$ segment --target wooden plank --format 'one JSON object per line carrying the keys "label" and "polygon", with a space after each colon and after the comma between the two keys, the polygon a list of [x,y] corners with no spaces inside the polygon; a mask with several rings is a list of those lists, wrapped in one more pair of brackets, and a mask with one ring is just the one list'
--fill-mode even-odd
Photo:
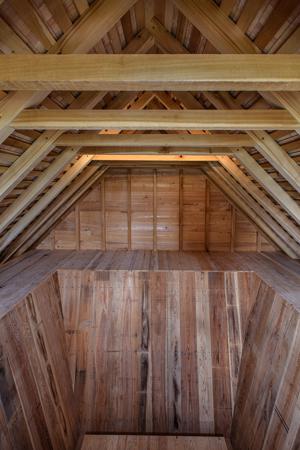
{"label": "wooden plank", "polygon": [[[80,21],[73,26],[67,35],[64,36],[50,49],[50,53],[60,53],[65,54],[76,53],[81,54],[87,52],[109,31],[113,28],[113,27],[130,8],[135,4],[137,0],[126,0],[121,3],[117,0],[106,0],[96,2],[87,12]],[[81,39],[84,35],[85,39]]]}
{"label": "wooden plank", "polygon": [[[251,314],[243,353],[240,371],[240,382],[238,387],[236,409],[233,420],[232,437],[233,445],[239,448],[293,448],[295,435],[299,432],[299,420],[296,426],[298,412],[297,401],[299,394],[299,314],[270,288],[263,284],[258,292],[255,304]],[[252,414],[248,415],[253,406],[253,401],[257,402]],[[243,433],[238,432],[243,429]]]}
{"label": "wooden plank", "polygon": [[287,5],[283,0],[279,0],[272,11],[267,20],[255,38],[255,44],[263,50],[267,45],[271,41],[278,31],[284,24],[289,18],[296,9],[299,4],[297,0],[290,0]]}
{"label": "wooden plank", "polygon": [[47,131],[37,138],[37,139],[15,162],[1,177],[0,182],[0,200],[2,200],[8,193],[12,191],[15,186],[46,156],[54,145],[54,142],[61,133],[58,131]]}
{"label": "wooden plank", "polygon": [[157,216],[156,220],[157,250],[179,250],[179,172],[175,169],[167,169],[165,170],[157,170],[156,177],[156,193],[157,197],[156,202],[156,208]]}
{"label": "wooden plank", "polygon": [[78,159],[68,171],[46,192],[44,196],[33,205],[29,210],[16,224],[12,226],[8,232],[4,235],[0,241],[1,252],[35,219],[56,197],[90,162],[93,158],[89,156],[83,156]]}
{"label": "wooden plank", "polygon": [[215,185],[219,187],[233,204],[235,206],[243,212],[251,220],[256,224],[261,231],[289,256],[295,259],[299,258],[298,253],[297,245],[294,240],[284,233],[281,227],[268,215],[265,212],[251,197],[246,191],[242,190],[238,184],[232,179],[230,179],[222,169],[210,165],[210,169],[202,168],[204,172]]}
{"label": "wooden plank", "polygon": [[174,129],[185,130],[217,129],[222,130],[261,130],[265,129],[292,130],[300,126],[299,122],[286,111],[282,110],[237,110],[231,111],[223,110],[183,110],[179,111],[149,110],[136,111],[130,110],[125,111],[103,110],[25,110],[12,122],[12,126],[17,129],[88,129],[92,130],[107,129],[122,129],[145,130],[149,129],[158,130],[163,129],[170,130]]}
{"label": "wooden plank", "polygon": [[262,131],[262,132],[257,131],[253,132],[251,131],[247,134],[252,137],[256,145],[256,147],[259,151],[272,165],[294,188],[296,191],[300,192],[300,168],[297,162],[293,160],[281,146],[270,136],[266,132]]}
{"label": "wooden plank", "polygon": [[173,0],[176,6],[187,18],[208,40],[212,45],[222,53],[232,54],[239,53],[250,54],[259,53],[259,50],[252,42],[228,17],[215,3],[206,0],[200,3],[193,0]]}
{"label": "wooden plank", "polygon": [[56,277],[50,276],[47,281],[39,282],[39,287],[34,287],[28,296],[19,299],[19,304],[9,311],[0,321],[0,335],[1,347],[0,362],[2,374],[1,389],[1,407],[4,411],[4,418],[12,444],[12,448],[51,448],[55,450],[71,450],[75,446],[77,439],[77,416],[75,410],[75,398],[70,384],[71,379],[67,361],[67,350],[65,345],[64,328],[62,317],[58,283]]}
{"label": "wooden plank", "polygon": [[296,201],[292,199],[290,195],[257,163],[254,158],[250,155],[244,150],[239,150],[236,155],[237,158],[251,176],[258,181],[261,186],[274,198],[283,209],[287,211],[290,216],[298,223],[300,223],[300,208]]}
{"label": "wooden plank", "polygon": [[72,25],[71,19],[70,19],[64,6],[59,0],[46,0],[45,2],[54,19],[57,23],[61,29],[63,33],[66,33],[68,30]]}
{"label": "wooden plank", "polygon": [[6,208],[0,216],[0,233],[29,205],[45,188],[53,179],[59,175],[66,165],[68,165],[76,157],[77,149],[69,148],[56,158],[52,164],[35,180],[28,187],[10,206]]}
{"label": "wooden plank", "polygon": [[140,147],[151,147],[155,146],[172,147],[223,147],[253,146],[253,140],[244,134],[236,134],[232,135],[224,134],[212,135],[170,134],[166,135],[162,134],[127,134],[115,135],[92,133],[76,134],[66,133],[57,138],[56,145],[63,146],[81,145],[86,147],[90,146],[113,147],[123,146]]}
{"label": "wooden plank", "polygon": [[[156,17],[152,17],[151,21],[147,25],[149,31],[153,36],[155,40],[156,45],[165,53],[171,53],[182,54],[189,53],[182,45],[180,42],[173,38],[173,37],[159,21]],[[171,45],[173,51],[169,51]],[[175,40],[175,45],[174,43]]]}
{"label": "wooden plank", "polygon": [[178,450],[193,450],[197,447],[197,450],[227,450],[225,439],[220,437],[192,437],[156,436],[118,436],[108,435],[104,436],[94,435],[85,435],[81,449],[84,450],[96,450],[100,448],[108,448],[112,450],[122,449],[123,450],[137,450],[141,448],[146,448],[149,450],[157,450],[161,448],[172,448]]}
{"label": "wooden plank", "polygon": [[[110,270],[106,272],[99,271],[99,267],[132,267],[132,257],[137,258],[135,267],[139,267],[141,252],[128,252],[122,265],[123,252],[109,252],[94,274],[83,274],[84,278],[76,271],[60,271],[60,280],[66,329],[73,343],[69,347],[72,375],[75,386],[81,386],[77,392],[81,395],[83,425],[93,432],[96,428],[116,433],[132,432],[205,433],[215,433],[215,423],[220,433],[228,435],[228,417],[230,421],[230,399],[227,340],[235,346],[236,341],[226,331],[231,327],[218,296],[225,302],[225,282],[224,273],[215,274],[208,284],[207,274],[200,272],[165,271],[151,272]],[[78,295],[78,283],[83,283],[88,293],[85,297]],[[85,329],[87,333],[83,343],[75,337]],[[82,354],[83,346],[91,350],[85,358]],[[178,268],[179,259],[174,263],[174,254],[169,263]],[[233,280],[234,286],[239,296],[239,288]],[[96,337],[98,346],[92,345]],[[92,301],[94,296],[98,298],[97,302]],[[166,264],[159,266],[166,269]],[[95,336],[93,329],[98,330]]]}
{"label": "wooden plank", "polygon": [[218,160],[222,165],[247,191],[257,201],[266,209],[275,220],[279,222],[282,227],[300,244],[300,233],[298,227],[290,220],[287,217],[279,208],[275,206],[273,202],[265,195],[263,191],[252,182],[250,178],[245,175],[231,159],[225,156],[226,157],[219,157]]}
{"label": "wooden plank", "polygon": [[[233,55],[229,58],[225,55],[206,54],[200,55],[187,54],[183,55],[99,55],[94,54],[84,55],[48,55],[1,55],[0,60],[0,89],[7,90],[157,90],[215,90],[249,90],[272,91],[289,90],[294,91],[300,89],[300,55]],[[281,72],[277,71],[279,64],[282,68]]]}
{"label": "wooden plank", "polygon": [[[21,236],[15,240],[6,253],[6,260],[17,252],[22,253],[29,249],[33,244],[37,242],[56,224],[59,219],[80,197],[82,195],[91,187],[90,183],[97,180],[96,174],[98,169],[97,167],[89,166],[63,191],[63,193],[56,198],[47,209],[40,214],[31,224],[29,228],[23,232]],[[106,168],[102,168],[103,174]],[[101,170],[100,175],[102,176]]]}
{"label": "wooden plank", "polygon": [[[15,53],[31,53],[30,49],[26,44],[10,26],[1,18],[0,19],[0,41],[2,46],[4,44],[8,51]],[[4,53],[6,53],[5,50]]]}

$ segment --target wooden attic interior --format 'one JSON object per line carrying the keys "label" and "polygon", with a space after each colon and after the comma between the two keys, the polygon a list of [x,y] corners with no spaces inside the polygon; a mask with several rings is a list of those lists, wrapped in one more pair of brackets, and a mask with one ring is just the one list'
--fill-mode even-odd
{"label": "wooden attic interior", "polygon": [[300,73],[300,2],[293,0],[0,0],[0,449],[9,450],[104,450],[155,449],[198,450],[296,450],[300,448]]}

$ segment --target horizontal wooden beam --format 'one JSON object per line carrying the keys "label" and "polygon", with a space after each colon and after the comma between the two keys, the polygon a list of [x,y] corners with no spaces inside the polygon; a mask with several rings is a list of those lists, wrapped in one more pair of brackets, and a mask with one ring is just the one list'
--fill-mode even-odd
{"label": "horizontal wooden beam", "polygon": [[7,90],[158,90],[232,90],[291,91],[300,90],[300,55],[229,55],[209,54],[151,55],[97,55],[93,54],[83,55],[0,55],[0,89]]}
{"label": "horizontal wooden beam", "polygon": [[143,110],[139,111],[129,110],[122,111],[114,110],[59,110],[30,109],[23,111],[11,124],[16,129],[75,129],[98,130],[104,129],[135,130],[214,130],[282,130],[293,130],[300,127],[300,123],[285,110],[236,110],[232,111],[220,110],[183,110],[179,111],[163,110]]}
{"label": "horizontal wooden beam", "polygon": [[78,145],[86,147],[125,147],[154,147],[158,146],[167,147],[180,147],[195,148],[218,147],[230,147],[253,146],[253,140],[245,134],[224,134],[212,135],[204,134],[200,135],[180,134],[123,134],[115,135],[92,133],[77,134],[65,133],[55,141],[57,146],[69,146]]}
{"label": "horizontal wooden beam", "polygon": [[100,155],[95,155],[93,159],[99,161],[126,161],[143,162],[148,161],[161,163],[159,162],[181,162],[183,163],[190,162],[217,161],[217,156],[211,155],[156,155],[136,154],[132,155],[126,154],[127,155],[117,154],[104,154]]}
{"label": "horizontal wooden beam", "polygon": [[227,155],[234,155],[236,152],[232,149],[224,147],[207,147],[205,148],[191,147],[127,147],[127,146],[121,147],[116,147],[82,147],[79,153],[81,154],[106,155],[195,155],[212,155],[216,156]]}

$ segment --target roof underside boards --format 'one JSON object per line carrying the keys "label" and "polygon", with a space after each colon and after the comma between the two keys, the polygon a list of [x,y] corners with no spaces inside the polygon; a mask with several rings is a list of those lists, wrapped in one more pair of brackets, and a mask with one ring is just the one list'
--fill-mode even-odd
{"label": "roof underside boards", "polygon": [[[88,91],[68,90],[62,85],[61,90],[49,91],[49,84],[41,85],[37,91],[0,91],[0,257],[3,261],[30,248],[23,244],[26,238],[32,247],[35,243],[29,229],[37,230],[47,208],[52,208],[58,194],[71,207],[111,165],[128,165],[125,155],[136,158],[134,165],[138,164],[140,154],[144,155],[142,165],[147,164],[145,155],[184,154],[184,163],[200,166],[206,174],[236,206],[243,205],[243,211],[275,243],[283,251],[293,258],[300,258],[300,141],[298,124],[300,120],[300,92],[259,91],[259,85],[251,90],[217,91],[166,89],[145,91],[115,90]],[[162,59],[164,54],[245,55],[275,54],[286,55],[300,54],[300,5],[298,0],[221,0],[121,0],[5,0],[0,3],[0,54],[12,56],[85,54],[146,54],[159,55]],[[58,112],[69,117],[84,118],[92,114],[109,116],[109,110],[122,110],[122,116],[126,120],[126,110],[132,110],[132,115],[140,120],[144,116],[141,110],[156,110],[157,117],[171,117],[172,125],[149,126],[137,127],[133,121],[127,126],[85,132],[77,121],[73,128],[69,122],[62,128],[57,120],[51,130],[39,129],[33,124],[24,129],[20,123],[29,112],[21,112],[27,109],[44,111],[31,113],[37,118]],[[180,117],[180,111],[188,117],[215,117],[230,117],[230,112],[225,110],[240,110],[241,118],[260,117],[260,128],[256,130],[253,120],[251,129],[230,122],[228,126],[209,127],[206,119],[203,127],[178,125],[174,117]],[[281,123],[273,129],[266,123],[272,115],[285,119],[292,125],[288,126]],[[57,208],[52,223],[50,215],[45,223],[50,227],[66,210],[66,206],[62,209]],[[199,157],[187,163],[189,155],[205,155],[204,161]],[[77,110],[107,110],[96,113]],[[170,158],[169,164],[177,164],[176,158]],[[112,140],[101,143],[101,136]],[[114,153],[123,155],[114,161]],[[101,162],[101,154],[106,154],[105,161]]]}

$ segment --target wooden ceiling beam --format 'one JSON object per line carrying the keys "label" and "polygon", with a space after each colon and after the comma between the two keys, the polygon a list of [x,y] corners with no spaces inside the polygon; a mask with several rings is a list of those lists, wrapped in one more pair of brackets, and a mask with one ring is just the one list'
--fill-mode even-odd
{"label": "wooden ceiling beam", "polygon": [[196,111],[190,110],[182,110],[174,112],[170,110],[145,110],[137,111],[129,110],[125,111],[111,110],[58,110],[33,109],[25,110],[12,122],[12,126],[17,129],[67,130],[72,129],[93,130],[108,129],[131,130],[242,130],[293,130],[300,125],[286,110],[200,110]]}
{"label": "wooden ceiling beam", "polygon": [[8,260],[18,252],[18,254],[23,253],[42,238],[45,234],[49,232],[62,217],[94,184],[104,174],[108,167],[101,167],[94,165],[90,165],[84,169],[82,173],[52,202],[48,208],[44,210],[24,232],[15,240],[11,244],[6,250],[1,258],[3,262]]}
{"label": "wooden ceiling beam", "polygon": [[78,145],[86,147],[89,146],[106,147],[123,147],[125,146],[149,148],[157,146],[170,147],[204,148],[209,147],[228,147],[253,146],[253,140],[245,134],[226,134],[210,135],[204,134],[200,135],[166,134],[119,134],[118,136],[112,135],[100,135],[94,132],[80,134],[68,133],[61,135],[56,141],[56,146],[67,146]]}
{"label": "wooden ceiling beam", "polygon": [[[210,0],[203,0],[199,1],[191,0],[172,0],[181,13],[185,16],[214,47],[221,53],[234,55],[239,54],[257,55],[262,53],[260,49],[248,37],[222,10],[220,7]],[[286,101],[285,92],[276,94],[276,99],[284,103],[289,112],[298,120],[298,114],[295,115],[295,109],[289,106],[289,100]],[[257,84],[255,90],[262,91]],[[282,89],[284,92],[286,89]]]}
{"label": "wooden ceiling beam", "polygon": [[259,228],[262,233],[291,258],[296,259],[300,257],[300,247],[278,224],[231,176],[222,168],[218,166],[218,163],[208,163],[207,165],[203,165],[202,169],[206,176],[224,193],[231,203],[241,211]]}
{"label": "wooden ceiling beam", "polygon": [[7,90],[30,90],[34,91],[57,90],[181,90],[226,90],[259,90],[263,91],[300,90],[300,55],[231,55],[207,54],[175,54],[121,55],[114,54],[104,55],[95,54],[75,55],[0,55],[0,89]]}
{"label": "wooden ceiling beam", "polygon": [[205,156],[212,155],[216,156],[219,155],[234,155],[234,150],[223,147],[206,147],[204,148],[198,147],[133,147],[120,146],[114,147],[104,147],[102,148],[97,146],[95,147],[82,147],[79,153],[82,154],[105,155],[173,155],[207,155]]}
{"label": "wooden ceiling beam", "polygon": [[[107,33],[136,2],[138,0],[122,0],[122,3],[118,0],[97,0],[93,6],[86,11],[74,25],[70,28],[68,32],[63,35],[47,52],[51,54],[60,53],[74,53],[87,52],[100,41],[103,36]],[[7,128],[2,132],[3,136],[9,135],[11,128],[9,124],[22,110],[28,106],[28,103],[32,102],[33,92],[14,92],[12,99],[5,106],[0,112],[0,130]],[[43,97],[46,98],[50,91],[43,92]],[[0,144],[4,141],[0,139]]]}
{"label": "wooden ceiling beam", "polygon": [[213,161],[217,161],[217,156],[211,155],[172,155],[158,154],[154,155],[146,154],[102,154],[100,155],[94,155],[94,160],[99,161],[124,161],[143,162],[147,161],[160,163],[163,162],[182,162],[183,164],[186,162],[194,162]]}

